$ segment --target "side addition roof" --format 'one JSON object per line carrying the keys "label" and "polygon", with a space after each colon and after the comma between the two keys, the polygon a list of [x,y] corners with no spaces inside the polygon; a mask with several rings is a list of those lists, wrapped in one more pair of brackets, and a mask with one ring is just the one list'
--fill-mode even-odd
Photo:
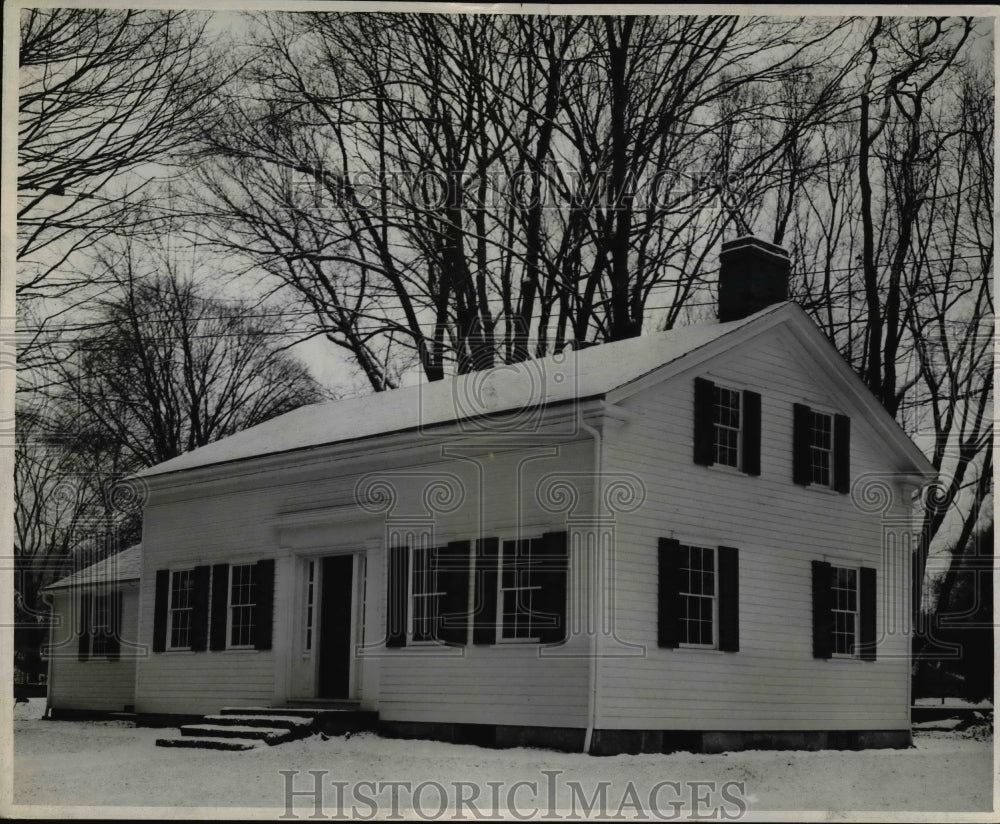
{"label": "side addition roof", "polygon": [[44,590],[50,590],[97,584],[109,584],[139,579],[142,565],[142,556],[141,543],[131,547],[55,582],[46,586]]}

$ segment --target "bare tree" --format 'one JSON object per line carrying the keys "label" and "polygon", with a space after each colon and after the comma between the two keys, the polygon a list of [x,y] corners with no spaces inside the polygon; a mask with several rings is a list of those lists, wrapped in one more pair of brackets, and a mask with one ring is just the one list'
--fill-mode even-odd
{"label": "bare tree", "polygon": [[992,362],[994,309],[990,285],[993,249],[993,80],[973,57],[977,25],[972,19],[874,19],[863,36],[864,54],[846,85],[847,103],[840,116],[816,129],[802,148],[797,188],[779,190],[786,200],[762,198],[761,215],[774,217],[774,238],[786,231],[798,267],[792,291],[885,406],[925,450],[941,477],[941,484],[925,502],[923,530],[930,551],[945,553],[965,543],[978,526],[992,490]]}
{"label": "bare tree", "polygon": [[58,429],[72,433],[79,449],[85,451],[95,444],[114,444],[123,450],[123,462],[133,470],[159,463],[324,397],[323,391],[293,356],[282,349],[286,341],[280,317],[246,304],[212,297],[161,258],[141,258],[129,245],[121,256],[107,260],[109,275],[119,282],[115,294],[95,301],[87,328],[74,340],[75,356],[52,365],[47,393],[63,417],[55,422]]}
{"label": "bare tree", "polygon": [[[258,60],[239,99],[226,98],[228,128],[213,131],[203,181],[209,193],[207,238],[270,273],[315,311],[317,330],[348,351],[372,389],[392,388],[416,362],[427,379],[546,353],[570,340],[603,341],[639,334],[648,318],[647,301],[657,288],[671,297],[664,323],[671,326],[703,283],[703,262],[730,216],[710,209],[720,189],[702,181],[723,178],[718,135],[738,118],[766,119],[767,98],[753,98],[753,109],[728,109],[721,104],[739,89],[792,77],[805,57],[821,65],[833,59],[843,25],[733,17],[543,18],[506,16],[317,13],[263,18]],[[777,146],[751,140],[730,128],[743,176],[765,167],[788,137],[777,135]],[[309,182],[321,203],[302,199],[302,184]],[[677,185],[692,168],[704,171],[700,179]]]}
{"label": "bare tree", "polygon": [[[18,126],[17,239],[18,273],[16,290],[21,314],[41,301],[62,298],[74,305],[91,293],[95,272],[78,255],[109,235],[154,231],[164,205],[156,201],[155,186],[175,172],[182,152],[211,118],[209,94],[222,80],[207,44],[207,15],[181,11],[150,11],[123,9],[33,8],[22,11],[20,30],[20,77]],[[30,365],[38,341],[28,334],[19,339],[21,365]],[[47,304],[33,313],[43,321],[64,307]]]}
{"label": "bare tree", "polygon": [[117,510],[111,493],[120,474],[120,450],[113,444],[91,444],[88,450],[73,448],[65,434],[55,429],[41,408],[22,401],[17,407],[13,469],[14,488],[15,646],[20,669],[36,674],[42,667],[39,651],[47,630],[47,606],[42,602],[42,587],[82,566],[93,563],[139,536],[138,512],[134,507]]}

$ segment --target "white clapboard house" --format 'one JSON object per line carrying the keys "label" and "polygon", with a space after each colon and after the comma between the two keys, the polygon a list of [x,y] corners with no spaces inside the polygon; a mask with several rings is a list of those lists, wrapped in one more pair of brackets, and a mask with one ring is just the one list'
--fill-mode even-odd
{"label": "white clapboard house", "polygon": [[56,619],[51,625],[48,644],[43,651],[48,663],[47,682],[47,713],[55,717],[71,717],[76,714],[96,712],[124,712],[133,710],[137,659],[142,651],[137,645],[139,582],[142,564],[141,545],[136,545],[56,581],[43,589]]}
{"label": "white clapboard house", "polygon": [[777,746],[808,747],[906,746],[910,743],[908,634],[913,493],[934,476],[931,466],[800,307],[786,300],[790,261],[782,248],[744,237],[722,246],[718,320],[355,399],[308,406],[147,470],[138,640],[152,651],[136,663],[134,705],[140,716],[191,715],[232,707],[328,706],[348,700],[377,715],[382,733],[494,744],[535,744],[600,753]]}

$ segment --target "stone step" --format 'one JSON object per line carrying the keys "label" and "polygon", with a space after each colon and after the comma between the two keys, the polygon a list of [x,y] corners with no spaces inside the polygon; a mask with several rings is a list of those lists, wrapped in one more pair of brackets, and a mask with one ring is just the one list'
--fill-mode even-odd
{"label": "stone step", "polygon": [[314,699],[288,699],[285,704],[285,708],[297,708],[330,710],[343,709],[360,709],[360,701],[353,699]]}
{"label": "stone step", "polygon": [[[301,717],[313,717],[320,711],[326,712],[328,709],[289,707],[225,707],[221,709],[221,715],[270,716],[274,715],[286,717],[290,716]],[[352,712],[356,708],[347,708]]]}
{"label": "stone step", "polygon": [[193,724],[180,727],[181,735],[185,737],[200,737],[255,739],[264,741],[269,744],[278,743],[291,737],[290,731],[284,728],[206,724]]}
{"label": "stone step", "polygon": [[313,724],[315,720],[313,716],[292,716],[271,714],[267,715],[243,714],[220,714],[204,716],[203,723],[226,726],[267,727],[282,728],[289,730],[307,728]]}
{"label": "stone step", "polygon": [[265,743],[259,740],[240,738],[229,738],[225,739],[217,738],[182,737],[174,739],[161,738],[156,740],[155,744],[160,747],[193,748],[233,751],[244,751],[260,747]]}

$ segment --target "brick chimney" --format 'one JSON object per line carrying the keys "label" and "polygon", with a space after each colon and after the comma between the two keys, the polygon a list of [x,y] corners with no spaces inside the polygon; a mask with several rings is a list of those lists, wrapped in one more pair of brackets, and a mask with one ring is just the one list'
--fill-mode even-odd
{"label": "brick chimney", "polygon": [[787,300],[790,269],[789,253],[781,247],[758,239],[752,236],[744,236],[722,244],[719,258],[720,262],[718,308],[718,320],[724,322],[738,320],[757,312],[773,304]]}

